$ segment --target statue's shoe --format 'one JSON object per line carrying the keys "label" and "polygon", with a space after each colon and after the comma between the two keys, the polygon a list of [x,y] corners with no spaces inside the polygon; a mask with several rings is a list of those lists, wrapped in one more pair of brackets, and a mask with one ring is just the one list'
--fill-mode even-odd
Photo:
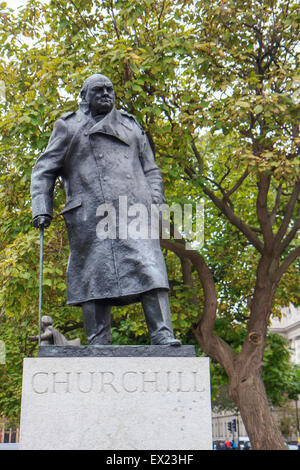
{"label": "statue's shoe", "polygon": [[176,339],[173,337],[164,337],[166,338],[161,338],[159,341],[151,342],[152,345],[168,345],[176,347],[181,346],[182,344],[180,340]]}

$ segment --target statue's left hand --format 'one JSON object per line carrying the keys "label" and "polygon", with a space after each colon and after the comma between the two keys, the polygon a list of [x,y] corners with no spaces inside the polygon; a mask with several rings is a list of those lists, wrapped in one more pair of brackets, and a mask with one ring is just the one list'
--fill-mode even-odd
{"label": "statue's left hand", "polygon": [[52,219],[50,216],[46,215],[39,215],[34,218],[32,223],[35,228],[47,228],[50,224]]}

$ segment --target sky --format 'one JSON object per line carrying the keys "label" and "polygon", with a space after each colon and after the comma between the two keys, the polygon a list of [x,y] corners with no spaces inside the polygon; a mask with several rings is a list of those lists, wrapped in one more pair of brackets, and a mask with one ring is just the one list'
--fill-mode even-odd
{"label": "sky", "polygon": [[16,9],[21,6],[25,6],[27,4],[27,0],[5,0],[6,3],[8,7],[15,9]]}
{"label": "sky", "polygon": [[5,2],[7,5],[7,6],[16,10],[19,7],[25,6],[27,4],[27,0],[5,0]]}
{"label": "sky", "polygon": [[27,1],[25,0],[6,0],[7,6],[11,8],[16,9],[20,6],[22,6],[26,5]]}

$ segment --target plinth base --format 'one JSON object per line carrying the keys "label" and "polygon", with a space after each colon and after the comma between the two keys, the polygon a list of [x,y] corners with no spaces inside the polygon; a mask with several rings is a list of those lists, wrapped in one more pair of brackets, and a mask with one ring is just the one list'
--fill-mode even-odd
{"label": "plinth base", "polygon": [[21,423],[20,449],[81,450],[200,450],[212,448],[209,358],[195,357],[41,357],[24,359]]}
{"label": "plinth base", "polygon": [[134,346],[124,345],[120,345],[70,346],[54,346],[51,345],[47,346],[39,346],[38,357],[192,357],[196,356],[195,351],[195,347],[191,345],[174,346],[166,345],[138,345]]}

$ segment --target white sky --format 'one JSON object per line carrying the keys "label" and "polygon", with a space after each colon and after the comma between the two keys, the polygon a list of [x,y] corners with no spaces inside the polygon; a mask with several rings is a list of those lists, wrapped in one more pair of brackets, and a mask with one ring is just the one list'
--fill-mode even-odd
{"label": "white sky", "polygon": [[16,9],[20,6],[22,6],[26,5],[27,1],[28,0],[6,0],[7,6],[11,8]]}

